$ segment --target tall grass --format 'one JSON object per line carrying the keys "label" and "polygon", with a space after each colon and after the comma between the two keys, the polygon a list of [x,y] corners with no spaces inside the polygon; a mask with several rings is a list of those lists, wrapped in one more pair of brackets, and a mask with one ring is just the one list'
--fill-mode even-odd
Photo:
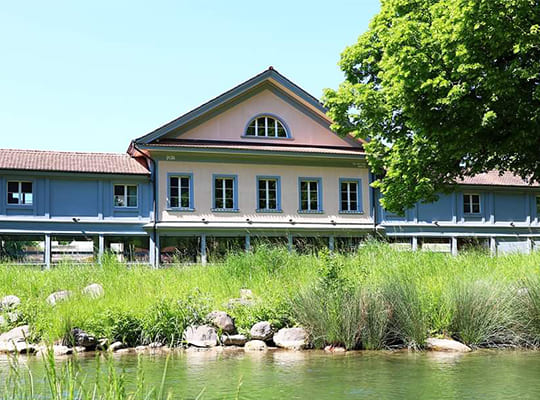
{"label": "tall grass", "polygon": [[[239,332],[246,333],[255,322],[268,319],[276,327],[302,325],[309,329],[317,346],[330,344],[373,349],[396,346],[421,348],[428,334],[452,337],[474,346],[522,345],[540,346],[540,253],[492,257],[480,252],[465,252],[456,257],[428,252],[399,252],[382,243],[368,243],[353,254],[290,254],[285,247],[259,246],[256,251],[229,254],[220,265],[200,266],[174,265],[155,270],[145,266],[127,266],[107,256],[102,266],[83,266],[65,263],[48,271],[13,265],[0,265],[0,296],[14,294],[23,300],[18,312],[22,319],[16,324],[30,323],[34,340],[53,341],[63,337],[74,326],[94,335],[135,345],[158,341],[172,345],[180,345],[182,332],[187,325],[204,321],[206,313],[216,309],[224,310],[234,317]],[[56,290],[72,290],[73,297],[51,308],[44,299]],[[104,298],[92,299],[84,296],[80,290],[90,283],[100,283],[105,289]],[[238,297],[241,288],[250,288],[256,297],[252,305],[229,301]],[[521,287],[523,295],[515,295]]]}
{"label": "tall grass", "polygon": [[[32,400],[38,398],[45,398],[53,400],[158,400],[172,399],[172,393],[165,390],[165,378],[167,373],[168,359],[167,357],[160,386],[150,388],[146,387],[141,359],[138,358],[136,382],[130,390],[126,386],[126,376],[124,372],[119,372],[111,355],[104,354],[105,362],[101,362],[101,356],[96,357],[96,374],[91,383],[88,376],[82,373],[78,360],[74,357],[59,364],[55,359],[53,352],[49,350],[44,357],[45,370],[43,376],[34,377],[29,369],[20,363],[16,357],[10,358],[10,367],[0,386],[0,400]],[[45,381],[44,385],[37,381]]]}

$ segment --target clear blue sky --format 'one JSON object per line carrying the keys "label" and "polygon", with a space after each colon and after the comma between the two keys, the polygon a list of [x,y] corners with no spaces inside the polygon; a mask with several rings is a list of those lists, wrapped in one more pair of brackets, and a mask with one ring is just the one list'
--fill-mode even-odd
{"label": "clear blue sky", "polygon": [[336,87],[344,78],[337,65],[341,51],[356,40],[379,9],[379,0],[296,1],[292,0],[258,1],[58,1],[4,1],[0,15],[0,70],[0,148],[125,152],[130,140],[148,132],[238,84],[272,65],[280,72],[315,96],[320,97],[324,87]]}

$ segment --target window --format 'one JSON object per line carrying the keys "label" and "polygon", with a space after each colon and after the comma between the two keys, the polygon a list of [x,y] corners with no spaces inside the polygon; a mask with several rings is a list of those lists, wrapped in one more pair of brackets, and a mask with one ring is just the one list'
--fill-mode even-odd
{"label": "window", "polygon": [[169,176],[169,207],[172,208],[191,210],[193,209],[193,199],[192,174],[181,175]]}
{"label": "window", "polygon": [[32,205],[33,199],[32,182],[24,181],[7,181],[7,203],[15,205]]}
{"label": "window", "polygon": [[340,179],[340,212],[347,213],[359,213],[363,211],[361,206],[362,202],[361,197],[361,183],[360,179]]}
{"label": "window", "polygon": [[137,207],[137,185],[127,185],[119,184],[114,186],[114,207]]}
{"label": "window", "polygon": [[322,212],[321,179],[319,178],[299,178],[300,197],[299,212]]}
{"label": "window", "polygon": [[249,124],[246,130],[245,136],[252,137],[262,137],[281,138],[285,138],[289,137],[287,130],[282,122],[277,119],[277,118],[269,116],[260,116],[253,119]]}
{"label": "window", "polygon": [[237,211],[237,180],[236,176],[232,176],[214,175],[214,186],[213,190],[214,200],[214,210],[223,211]]}
{"label": "window", "polygon": [[464,213],[467,214],[479,214],[480,212],[480,195],[478,194],[465,194],[463,195],[463,199]]}
{"label": "window", "polygon": [[257,177],[257,211],[281,211],[280,198],[280,177]]}

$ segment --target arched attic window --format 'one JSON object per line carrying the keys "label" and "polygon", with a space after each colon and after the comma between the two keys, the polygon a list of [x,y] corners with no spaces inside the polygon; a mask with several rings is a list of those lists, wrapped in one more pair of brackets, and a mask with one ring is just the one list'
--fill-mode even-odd
{"label": "arched attic window", "polygon": [[247,137],[256,137],[279,138],[289,138],[290,136],[289,131],[284,123],[276,117],[271,115],[260,115],[253,118],[248,124],[244,136]]}

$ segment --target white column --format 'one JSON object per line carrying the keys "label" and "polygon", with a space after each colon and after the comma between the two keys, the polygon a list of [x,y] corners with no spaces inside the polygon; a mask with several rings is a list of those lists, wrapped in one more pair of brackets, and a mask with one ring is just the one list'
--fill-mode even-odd
{"label": "white column", "polygon": [[451,240],[451,252],[452,256],[457,256],[458,254],[458,241],[456,237],[452,237]]}
{"label": "white column", "polygon": [[527,238],[527,250],[528,254],[531,254],[533,251],[533,242],[532,238]]}
{"label": "white column", "polygon": [[411,250],[413,251],[417,251],[418,249],[418,238],[415,236],[413,236],[411,242]]}
{"label": "white column", "polygon": [[251,234],[246,234],[245,237],[245,251],[248,252],[251,250],[250,235]]}
{"label": "white column", "polygon": [[207,263],[207,258],[206,239],[206,235],[204,232],[200,237],[201,241],[200,246],[201,259],[201,263],[202,265],[206,265]]}
{"label": "white column", "polygon": [[98,237],[98,262],[101,266],[103,260],[103,256],[105,251],[105,239],[103,234],[100,234]]}
{"label": "white column", "polygon": [[155,243],[153,235],[150,235],[149,240],[149,263],[152,267],[156,268],[157,267],[156,262],[157,259],[156,254],[156,243]]}
{"label": "white column", "polygon": [[335,248],[335,239],[334,235],[332,235],[329,237],[329,241],[328,246],[329,250],[333,252]]}
{"label": "white column", "polygon": [[44,260],[46,270],[51,268],[51,257],[52,259],[51,252],[51,235],[49,234],[45,234],[44,239]]}
{"label": "white column", "polygon": [[493,257],[494,256],[497,254],[497,246],[495,237],[490,237],[490,253]]}
{"label": "white column", "polygon": [[293,235],[290,233],[288,233],[288,251],[291,252],[292,252],[293,248]]}

